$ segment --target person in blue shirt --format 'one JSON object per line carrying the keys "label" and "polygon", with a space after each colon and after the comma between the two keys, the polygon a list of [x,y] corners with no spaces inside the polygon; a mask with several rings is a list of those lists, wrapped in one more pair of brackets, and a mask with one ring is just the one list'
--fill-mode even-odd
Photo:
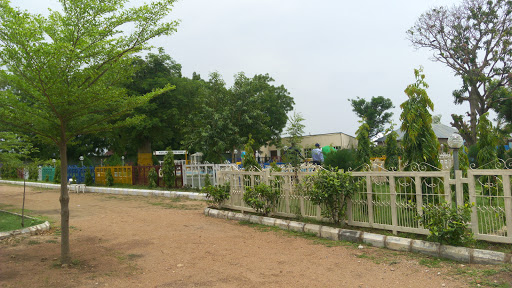
{"label": "person in blue shirt", "polygon": [[316,142],[315,147],[312,151],[312,159],[313,164],[321,165],[323,163],[324,159],[322,151],[320,148],[320,144]]}

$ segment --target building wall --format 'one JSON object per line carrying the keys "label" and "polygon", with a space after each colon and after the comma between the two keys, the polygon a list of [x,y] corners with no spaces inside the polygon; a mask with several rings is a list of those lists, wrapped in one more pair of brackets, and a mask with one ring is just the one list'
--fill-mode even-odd
{"label": "building wall", "polygon": [[[309,150],[313,149],[316,143],[320,143],[321,147],[328,145],[331,145],[338,149],[357,148],[357,141],[355,137],[342,133],[330,133],[326,134],[308,135],[304,136],[301,143],[302,149]],[[271,157],[271,155],[280,158],[282,154],[280,150],[273,145],[271,146],[264,146],[260,148],[261,154],[259,154],[263,157]],[[283,146],[288,147],[289,145],[288,138],[286,137],[282,139]]]}

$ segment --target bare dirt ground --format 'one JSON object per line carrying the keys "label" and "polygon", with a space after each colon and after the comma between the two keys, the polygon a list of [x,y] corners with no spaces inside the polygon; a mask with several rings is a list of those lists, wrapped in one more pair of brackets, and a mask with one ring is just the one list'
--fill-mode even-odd
{"label": "bare dirt ground", "polygon": [[[273,229],[239,223],[234,221],[210,218],[203,216],[204,202],[169,198],[133,196],[120,196],[96,194],[71,194],[70,209],[71,234],[70,239],[73,265],[64,268],[59,264],[60,246],[59,226],[60,208],[58,191],[32,188],[27,188],[26,207],[32,215],[45,217],[52,222],[52,230],[42,235],[18,237],[0,242],[0,287],[473,287],[480,283],[484,286],[490,278],[475,278],[473,274],[460,271],[477,271],[491,268],[442,261],[408,253],[402,253],[365,246],[363,250],[350,243],[339,243],[332,241],[320,241]],[[0,184],[0,209],[21,208],[23,187]],[[496,280],[512,278],[508,271],[495,274]]]}

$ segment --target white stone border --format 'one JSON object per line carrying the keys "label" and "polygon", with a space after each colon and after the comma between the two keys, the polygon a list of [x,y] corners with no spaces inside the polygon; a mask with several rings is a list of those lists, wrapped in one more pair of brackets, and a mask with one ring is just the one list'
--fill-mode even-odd
{"label": "white stone border", "polygon": [[[105,187],[89,186],[85,186],[85,192],[92,193],[99,193],[121,195],[128,195],[151,196],[176,197],[185,197],[190,199],[201,200],[206,200],[206,194],[202,193],[188,192],[170,191],[143,189],[114,188]],[[35,182],[25,182],[26,186],[45,188],[56,189],[60,189],[60,184],[55,184]],[[7,184],[19,185],[23,185],[23,182],[18,181],[0,180],[0,183]]]}
{"label": "white stone border", "polygon": [[[0,232],[0,240],[10,237],[18,235],[26,234],[35,235],[39,233],[41,231],[48,231],[50,228],[50,223],[46,220],[44,223],[29,227],[21,229],[3,232]],[[2,212],[11,214],[16,215],[21,217],[23,216],[20,214],[11,212],[3,210],[0,210]],[[36,218],[27,216],[22,217],[27,218],[37,220]]]}
{"label": "white stone border", "polygon": [[224,219],[243,221],[270,226],[275,226],[284,230],[313,233],[319,237],[334,240],[340,240],[352,242],[363,243],[396,251],[415,252],[441,258],[445,258],[461,262],[480,264],[495,264],[512,263],[512,254],[500,252],[462,247],[457,247],[419,240],[384,235],[318,225],[293,221],[233,212],[214,209],[212,208],[205,208],[204,213],[207,216]]}

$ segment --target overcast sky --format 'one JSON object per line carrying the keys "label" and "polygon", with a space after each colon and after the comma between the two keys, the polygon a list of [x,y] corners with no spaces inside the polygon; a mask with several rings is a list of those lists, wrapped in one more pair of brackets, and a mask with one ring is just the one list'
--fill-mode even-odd
{"label": "overcast sky", "polygon": [[[408,98],[403,92],[407,85],[414,82],[413,69],[423,66],[426,80],[430,87],[427,91],[434,104],[434,115],[442,114],[441,123],[449,125],[452,113],[464,114],[470,106],[453,104],[452,91],[460,87],[461,82],[448,67],[441,63],[431,61],[432,52],[427,50],[415,50],[406,38],[406,32],[415,22],[422,13],[436,6],[450,6],[461,3],[461,0],[367,0],[351,1],[329,0],[182,0],[177,2],[169,19],[180,19],[181,23],[174,35],[153,41],[153,45],[164,48],[183,68],[183,74],[189,78],[196,71],[206,80],[211,72],[218,71],[230,87],[235,73],[243,71],[248,76],[269,73],[276,81],[276,85],[284,85],[295,100],[295,110],[303,114],[306,134],[316,134],[338,132],[354,135],[359,125],[358,120],[347,100],[359,97],[369,100],[373,96],[383,96],[391,99],[396,107],[392,110],[395,124],[399,124],[400,104]],[[14,0],[11,4],[33,12],[46,13],[46,8],[58,9],[61,5],[55,0]],[[131,0],[134,5],[145,1]]]}

